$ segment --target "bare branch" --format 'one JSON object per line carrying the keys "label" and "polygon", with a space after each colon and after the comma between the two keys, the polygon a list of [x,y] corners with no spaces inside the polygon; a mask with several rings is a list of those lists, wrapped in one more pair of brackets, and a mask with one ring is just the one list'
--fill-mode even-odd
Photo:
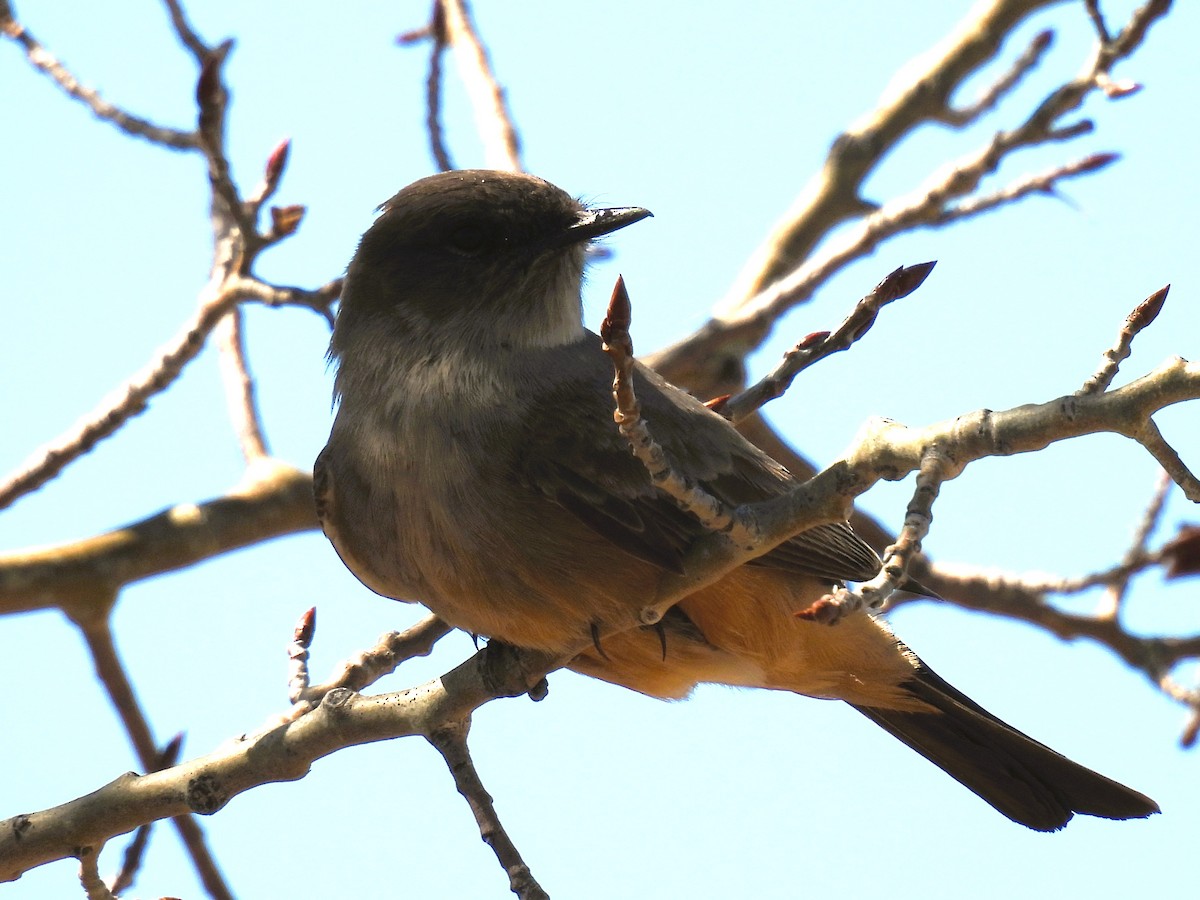
{"label": "bare branch", "polygon": [[[153,772],[161,765],[162,757],[153,738],[148,720],[138,701],[132,684],[116,650],[110,626],[111,607],[117,598],[111,593],[104,602],[64,604],[64,610],[81,630],[91,653],[97,677],[105,689],[124,726],[144,771]],[[213,900],[232,900],[232,895],[207,844],[202,829],[190,816],[178,816],[173,821],[201,880]]]}
{"label": "bare branch", "polygon": [[[1156,684],[1172,666],[1182,660],[1200,657],[1200,634],[1187,637],[1161,636],[1141,636],[1128,633],[1116,619],[1069,613],[1055,608],[1046,601],[1045,592],[1054,590],[1058,581],[1035,578],[1024,579],[1000,572],[984,571],[974,566],[955,566],[942,563],[921,574],[920,579],[962,608],[991,614],[1035,625],[1063,640],[1086,638],[1110,649],[1133,669],[1144,673]],[[1070,586],[1087,582],[1088,586],[1104,583],[1103,574],[1065,582]],[[891,608],[907,603],[921,602],[921,598],[893,596]]]}
{"label": "bare branch", "polygon": [[156,575],[181,569],[224,553],[283,535],[317,528],[310,475],[271,459],[248,468],[244,483],[225,496],[199,504],[181,503],[146,519],[94,537],[55,546],[0,555],[0,614],[13,614],[32,610],[71,606],[77,615],[84,615],[80,605],[108,602],[106,592]]}
{"label": "bare branch", "polygon": [[972,74],[997,56],[1010,33],[1027,17],[1054,0],[999,0],[971,13],[954,34],[909,65],[887,90],[879,106],[834,140],[822,172],[803,191],[794,206],[750,260],[720,306],[720,311],[735,308],[779,279],[807,258],[820,239],[843,221],[860,216],[870,208],[859,194],[868,176],[902,139],[923,124],[955,117],[949,101],[955,92]]}
{"label": "bare branch", "polygon": [[118,900],[108,888],[99,874],[98,865],[99,850],[93,846],[85,846],[78,849],[78,856],[80,863],[79,877],[81,885],[84,889],[87,900]]}
{"label": "bare branch", "polygon": [[1171,445],[1167,442],[1154,422],[1147,418],[1135,432],[1128,435],[1138,441],[1157,461],[1190,501],[1200,503],[1200,481],[1191,471]]}
{"label": "bare branch", "polygon": [[469,660],[439,678],[402,692],[367,697],[345,690],[332,691],[312,713],[246,740],[230,742],[206,756],[155,773],[123,775],[96,791],[52,809],[17,816],[0,823],[0,882],[11,881],[33,867],[75,855],[80,846],[94,846],[151,821],[190,814],[214,814],[236,795],[258,785],[302,778],[314,761],[340,749],[359,744],[419,734],[426,735],[443,724],[460,720],[491,699],[524,694],[535,677],[527,667],[549,669],[555,662],[545,655],[515,652],[494,641]]}
{"label": "bare branch", "polygon": [[839,587],[797,614],[798,618],[833,626],[848,614],[864,608],[879,609],[905,581],[912,561],[920,555],[922,542],[929,532],[933,516],[931,511],[943,481],[957,474],[957,468],[935,442],[923,449],[919,465],[914,494],[908,506],[905,519],[898,540],[884,553],[880,571],[876,577],[854,589]]}
{"label": "bare branch", "polygon": [[210,49],[193,29],[179,0],[164,0],[176,35],[184,47],[188,49],[198,62],[202,64]]}
{"label": "bare branch", "polygon": [[216,329],[221,377],[225,386],[227,406],[245,461],[251,463],[267,457],[269,453],[245,349],[241,310],[234,308],[222,319]]}
{"label": "bare branch", "polygon": [[482,838],[492,849],[509,878],[511,891],[523,900],[549,900],[549,896],[539,885],[500,821],[494,807],[493,800],[484,787],[472,760],[467,744],[469,720],[460,720],[435,730],[427,738],[443,757],[453,777],[458,791],[467,801],[477,822]]}
{"label": "bare branch", "polygon": [[1160,554],[1151,554],[1148,547],[1150,537],[1159,524],[1166,505],[1166,500],[1173,483],[1169,475],[1164,471],[1160,475],[1154,492],[1134,532],[1130,545],[1117,569],[1118,573],[1106,580],[1106,600],[1104,606],[1095,613],[1097,617],[1115,619],[1119,617],[1132,577],[1152,563],[1161,565],[1165,558]]}
{"label": "bare branch", "polygon": [[8,0],[0,1],[0,32],[20,44],[25,50],[29,63],[56,82],[67,95],[87,106],[97,118],[109,122],[126,133],[174,150],[193,150],[199,148],[198,136],[195,132],[178,130],[164,127],[127,112],[103,99],[98,92],[81,84],[70,71],[21,24],[14,19]]}
{"label": "bare branch", "polygon": [[766,403],[783,395],[798,374],[826,357],[849,348],[869,331],[883,306],[913,293],[931,273],[936,263],[929,262],[898,268],[885,277],[871,292],[860,300],[851,313],[834,332],[817,332],[806,337],[785,355],[780,365],[757,383],[736,396],[724,400],[711,408],[737,423]]}
{"label": "bare branch", "polygon": [[404,662],[410,659],[429,655],[438,641],[455,629],[436,616],[430,615],[404,631],[387,633],[381,636],[374,647],[343,663],[335,674],[323,684],[305,687],[301,693],[291,698],[294,704],[311,706],[319,702],[332,690],[342,688],[358,691],[373,684],[381,678],[393,672]]}
{"label": "bare branch", "polygon": [[1115,344],[1103,353],[1104,361],[1096,372],[1087,380],[1078,393],[1083,394],[1103,392],[1110,386],[1118,371],[1120,363],[1130,356],[1132,342],[1138,333],[1153,322],[1165,304],[1170,285],[1166,285],[1151,295],[1129,314],[1122,326]]}
{"label": "bare branch", "polygon": [[[890,237],[918,227],[940,225],[993,209],[1035,193],[1051,192],[1057,180],[1096,171],[1116,158],[1104,153],[1022,180],[1004,190],[951,205],[975,192],[985,176],[995,171],[1004,158],[1022,148],[1073,138],[1092,129],[1088,120],[1062,126],[1061,119],[1078,107],[1115,63],[1137,49],[1151,23],[1166,12],[1166,4],[1155,1],[1136,11],[1120,37],[1096,51],[1078,76],[1050,93],[1016,129],[997,132],[986,146],[943,169],[911,196],[892,200],[881,209],[858,196],[862,184],[891,148],[917,125],[946,118],[951,94],[969,74],[995,56],[1006,34],[1028,14],[1045,3],[1026,0],[996,0],[941,47],[930,52],[931,62],[891,94],[865,121],[836,139],[822,172],[747,265],[708,323],[688,338],[649,357],[647,363],[673,381],[707,397],[730,390],[720,375],[760,344],[781,315],[805,300],[845,265],[868,254]],[[814,247],[837,225],[854,217],[862,220],[853,232],[813,257]]]}
{"label": "bare branch", "polygon": [[494,76],[487,53],[474,27],[466,0],[438,0],[444,14],[446,36],[455,53],[458,69],[475,113],[476,126],[484,145],[486,167],[496,169],[522,171],[519,140],[506,104],[504,92]]}
{"label": "bare branch", "polygon": [[1200,734],[1200,689],[1190,691],[1190,704],[1192,708],[1192,713],[1181,734],[1180,743],[1182,748],[1187,749],[1194,747]]}
{"label": "bare branch", "polygon": [[1026,49],[999,78],[990,85],[970,104],[956,108],[948,104],[944,112],[939,117],[940,121],[954,126],[963,127],[972,123],[991,110],[1029,74],[1039,65],[1044,55],[1053,43],[1054,33],[1050,30],[1043,30],[1037,34]]}
{"label": "bare branch", "polygon": [[145,411],[149,400],[172,384],[185,368],[202,350],[207,337],[224,315],[238,303],[251,300],[273,306],[294,305],[323,310],[328,316],[328,307],[340,291],[340,279],[314,292],[271,286],[253,279],[233,279],[226,288],[202,304],[197,312],[169,344],[162,347],[150,363],[107,397],[90,413],[63,435],[39,449],[16,471],[0,484],[0,510],[21,497],[36,490],[56,476],[71,462],[90,451],[98,442],[112,435],[131,418]]}
{"label": "bare branch", "polygon": [[[214,232],[219,240],[230,231],[230,226],[235,226],[245,243],[256,233],[255,223],[248,208],[239,195],[225,151],[225,124],[229,95],[222,76],[224,63],[233,47],[233,41],[229,39],[206,51],[202,59],[195,92],[198,109],[198,121],[197,130],[200,148],[208,163],[209,179],[213,197]],[[249,253],[232,266],[238,274],[247,275],[252,258]]]}
{"label": "bare branch", "polygon": [[288,694],[290,702],[294,704],[304,697],[309,688],[309,671],[308,667],[309,649],[315,635],[316,619],[316,607],[307,610],[296,625],[288,651],[289,663]]}
{"label": "bare branch", "polygon": [[448,171],[455,168],[445,144],[440,115],[441,107],[442,61],[445,51],[449,45],[446,23],[445,9],[441,0],[435,0],[433,8],[432,18],[428,30],[432,45],[430,51],[429,65],[426,83],[426,125],[435,164],[440,171]]}
{"label": "bare branch", "polygon": [[1097,32],[1098,38],[1102,44],[1107,44],[1111,42],[1111,38],[1099,7],[1099,0],[1085,0],[1084,6]]}
{"label": "bare branch", "polygon": [[933,226],[944,226],[983,214],[1033,195],[1043,195],[1062,198],[1057,189],[1060,181],[1095,173],[1119,160],[1119,153],[1097,153],[1043,171],[1018,178],[1005,187],[989,193],[978,194],[953,205],[947,205],[926,224]]}
{"label": "bare branch", "polygon": [[[133,885],[145,854],[152,828],[152,822],[139,827],[124,854],[121,868],[110,886],[112,893],[119,895]],[[153,771],[158,771],[175,765],[178,761],[182,746],[183,734],[177,734],[162,750],[156,765]]]}
{"label": "bare branch", "polygon": [[600,331],[605,351],[613,361],[615,372],[612,392],[617,407],[614,416],[620,432],[628,441],[634,454],[643,464],[656,488],[669,496],[711,531],[728,533],[738,543],[755,542],[755,536],[745,531],[745,526],[733,510],[690,478],[674,469],[642,418],[633,385],[634,363],[632,340],[629,331],[631,320],[631,304],[623,279],[619,276],[613,290],[607,314]]}

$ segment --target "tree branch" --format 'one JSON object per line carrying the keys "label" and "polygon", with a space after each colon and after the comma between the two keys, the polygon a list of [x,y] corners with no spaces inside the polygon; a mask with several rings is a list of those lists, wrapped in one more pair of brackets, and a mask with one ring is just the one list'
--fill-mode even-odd
{"label": "tree branch", "polygon": [[468,803],[477,822],[482,838],[492,849],[509,878],[510,888],[521,900],[549,900],[549,896],[539,885],[499,819],[491,795],[487,792],[477,771],[467,745],[470,720],[462,720],[434,730],[427,738],[442,756],[455,781],[456,788]]}
{"label": "tree branch", "polygon": [[247,277],[233,280],[211,298],[201,303],[199,310],[170,343],[162,347],[150,363],[102,401],[95,410],[58,438],[39,449],[16,471],[0,484],[0,510],[21,497],[36,490],[55,477],[73,461],[88,452],[100,441],[112,435],[131,418],[146,410],[149,400],[172,384],[187,364],[199,355],[209,334],[225,314],[241,302],[252,301],[274,306],[294,305],[312,309],[321,308],[326,312],[340,290],[340,280],[326,285],[314,292],[275,287]]}
{"label": "tree branch", "polygon": [[445,33],[450,46],[454,49],[459,72],[475,113],[476,128],[484,144],[486,167],[512,171],[522,171],[519,139],[506,103],[503,89],[499,85],[492,70],[488,55],[474,27],[466,0],[438,0],[444,17]]}
{"label": "tree branch", "polygon": [[[896,144],[920,125],[935,121],[964,125],[962,110],[952,110],[950,98],[966,78],[997,55],[1005,38],[1027,15],[1055,0],[998,0],[964,23],[957,33],[911,66],[917,73],[890,91],[877,109],[835,140],[822,171],[754,255],[707,323],[693,334],[643,360],[669,379],[706,398],[740,389],[741,383],[730,383],[729,374],[741,371],[743,358],[762,343],[779,317],[806,299],[847,264],[874,251],[886,239],[918,227],[941,225],[985,212],[1036,193],[1050,193],[1058,180],[1094,172],[1116,158],[1103,153],[1021,180],[1006,189],[951,205],[975,192],[984,177],[1016,150],[1080,135],[1093,127],[1085,120],[1070,126],[1058,125],[1062,117],[1079,107],[1116,63],[1138,49],[1150,25],[1165,13],[1169,4],[1154,0],[1132,14],[1129,24],[1112,43],[1098,48],[1077,77],[1054,90],[1015,129],[997,132],[983,148],[942,169],[912,195],[892,200],[881,207],[861,199],[861,186]],[[835,227],[853,218],[861,221],[852,233],[814,257],[814,249]]]}
{"label": "tree branch", "polygon": [[183,131],[164,127],[132,114],[105,100],[96,91],[81,84],[76,78],[53,54],[37,41],[29,30],[15,19],[9,0],[0,0],[0,32],[23,47],[31,65],[54,81],[69,97],[82,103],[90,109],[97,118],[110,123],[125,133],[174,150],[196,150],[199,145],[198,135],[193,131]]}
{"label": "tree branch", "polygon": [[271,459],[249,467],[243,483],[225,496],[199,504],[181,503],[146,519],[98,536],[50,547],[0,555],[0,615],[84,603],[99,603],[104,593],[156,575],[184,568],[221,554],[283,535],[317,528],[310,475]]}

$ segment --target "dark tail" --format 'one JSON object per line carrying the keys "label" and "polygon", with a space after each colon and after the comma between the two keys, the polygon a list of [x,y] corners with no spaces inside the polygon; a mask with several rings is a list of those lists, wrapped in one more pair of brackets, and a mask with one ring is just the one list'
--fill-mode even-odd
{"label": "dark tail", "polygon": [[1065,826],[1075,813],[1113,819],[1143,818],[1160,811],[1155,801],[1072,761],[996,718],[922,664],[916,671],[916,677],[904,686],[911,694],[933,707],[936,712],[902,712],[880,708],[855,706],[858,711],[928,759],[1010,819],[1038,831],[1055,831]]}

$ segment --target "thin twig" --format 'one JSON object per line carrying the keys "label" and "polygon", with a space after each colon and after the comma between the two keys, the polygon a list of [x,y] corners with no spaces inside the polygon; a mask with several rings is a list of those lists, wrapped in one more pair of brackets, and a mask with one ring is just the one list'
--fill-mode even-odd
{"label": "thin twig", "polygon": [[[231,38],[208,50],[202,60],[195,91],[198,113],[199,146],[207,161],[210,186],[212,191],[212,211],[214,231],[218,242],[229,235],[230,225],[234,225],[245,241],[256,232],[255,222],[239,194],[233,178],[225,147],[225,127],[229,93],[223,79],[224,64],[233,46]],[[234,269],[239,274],[248,275],[251,259],[244,258],[234,262]],[[244,250],[244,243],[237,249]]]}
{"label": "thin twig", "polygon": [[[153,823],[147,823],[136,830],[134,837],[126,848],[120,870],[113,880],[109,888],[113,894],[119,895],[134,885],[137,873],[141,866],[153,827]],[[161,751],[154,771],[160,771],[177,763],[182,747],[183,736],[181,732],[173,737]]]}
{"label": "thin twig", "polygon": [[59,474],[71,462],[90,451],[98,442],[112,435],[131,418],[144,411],[150,399],[171,385],[187,365],[200,353],[208,336],[224,315],[238,303],[251,300],[273,306],[295,305],[317,310],[328,316],[329,307],[340,291],[340,279],[314,291],[272,286],[254,279],[240,278],[230,282],[227,288],[203,304],[171,342],[161,348],[151,362],[108,396],[91,412],[61,436],[39,449],[0,485],[0,510],[21,497],[36,490]]}
{"label": "thin twig", "polygon": [[444,759],[454,779],[456,788],[468,803],[475,818],[482,838],[491,848],[508,876],[511,891],[522,900],[549,900],[549,896],[538,884],[498,817],[491,796],[486,790],[473,763],[467,743],[469,719],[448,724],[432,732],[427,738]]}
{"label": "thin twig", "polygon": [[[1085,638],[1108,648],[1131,668],[1142,673],[1157,686],[1166,672],[1182,661],[1200,658],[1200,633],[1187,636],[1141,635],[1129,633],[1117,619],[1070,613],[1056,608],[1047,601],[1046,594],[1056,588],[1059,582],[1054,578],[1022,577],[999,571],[983,570],[978,567],[940,563],[930,568],[930,586],[960,607],[1034,625],[1063,640]],[[1102,585],[1111,572],[1063,581],[1070,589],[1078,585]],[[919,596],[893,595],[891,607],[925,601]]]}
{"label": "thin twig", "polygon": [[1127,433],[1148,451],[1182,491],[1185,497],[1194,503],[1200,503],[1200,480],[1192,472],[1177,452],[1167,441],[1152,419],[1147,418],[1135,429]]}
{"label": "thin twig", "polygon": [[1093,173],[1114,161],[1116,157],[1110,154],[1098,154],[1019,180],[1005,189],[953,205],[952,201],[971,194],[1018,142],[1036,139],[1020,129],[996,136],[989,145],[947,166],[928,183],[909,196],[897,198],[867,217],[855,228],[758,296],[745,301],[734,317],[722,323],[722,327],[737,333],[764,333],[771,323],[812,295],[818,287],[851,262],[870,254],[887,239],[920,227],[938,227],[985,213],[1034,193],[1052,193],[1057,180]]}
{"label": "thin twig", "polygon": [[185,48],[189,50],[197,62],[202,63],[210,49],[192,27],[179,0],[164,0],[176,35]]}
{"label": "thin twig", "polygon": [[1099,7],[1099,0],[1085,0],[1084,6],[1102,44],[1107,44],[1111,43],[1111,37],[1104,21],[1103,16]]}
{"label": "thin twig", "polygon": [[1,2],[0,7],[0,32],[23,46],[29,61],[35,68],[52,79],[69,96],[87,106],[98,119],[109,122],[126,133],[174,150],[194,150],[199,146],[198,135],[192,131],[184,131],[164,127],[132,114],[103,99],[98,92],[81,84],[75,76],[21,24],[14,19],[9,2]]}
{"label": "thin twig", "polygon": [[[148,773],[156,771],[160,758],[147,718],[138,701],[132,684],[116,650],[109,621],[111,608],[116,596],[112,594],[108,609],[100,604],[68,605],[63,608],[81,630],[93,659],[97,677],[104,687],[126,730],[143,770]],[[208,846],[203,831],[190,815],[174,817],[173,821],[204,887],[214,900],[234,900],[232,895]]]}
{"label": "thin twig", "polygon": [[98,866],[99,848],[92,846],[84,846],[79,848],[77,854],[80,864],[79,878],[81,885],[84,889],[87,900],[118,900],[111,891],[100,876]]}
{"label": "thin twig", "polygon": [[248,467],[241,483],[225,496],[199,503],[183,502],[154,515],[95,536],[56,545],[0,554],[0,614],[12,614],[103,601],[98,585],[115,590],[164,573],[178,571],[208,559],[280,536],[317,529],[310,474],[273,459]]}
{"label": "thin twig", "polygon": [[440,171],[449,171],[455,168],[446,145],[440,118],[441,108],[442,60],[445,52],[449,45],[445,19],[445,10],[442,2],[435,0],[429,31],[431,45],[428,72],[426,80],[426,123],[431,149],[435,164]]}
{"label": "thin twig", "polygon": [[851,613],[864,608],[879,609],[905,581],[911,563],[921,552],[922,542],[929,532],[933,518],[932,509],[944,481],[956,476],[961,470],[935,442],[924,449],[915,482],[914,494],[908,505],[904,522],[897,540],[884,553],[880,570],[877,576],[853,589],[839,587],[796,614],[797,618],[832,625]]}
{"label": "thin twig", "polygon": [[288,650],[289,665],[288,690],[289,701],[296,705],[309,689],[309,649],[315,635],[316,619],[316,607],[311,607],[302,616],[293,630],[293,635]]}
{"label": "thin twig", "polygon": [[616,406],[614,417],[620,432],[629,443],[635,456],[642,462],[656,488],[671,497],[712,532],[728,532],[737,543],[751,543],[756,539],[744,521],[719,498],[707,491],[697,483],[674,469],[662,448],[654,438],[641,414],[633,385],[634,363],[633,347],[629,329],[631,322],[631,303],[622,277],[618,276],[600,332],[604,350],[612,360],[614,367],[613,396]]}
{"label": "thin twig", "polygon": [[1191,707],[1191,713],[1180,735],[1180,744],[1183,749],[1191,749],[1196,745],[1198,736],[1200,736],[1200,688],[1174,695],[1174,699],[1181,699]]}
{"label": "thin twig", "polygon": [[1149,550],[1149,540],[1159,523],[1166,506],[1166,501],[1174,482],[1164,470],[1159,476],[1154,492],[1136,527],[1129,546],[1119,566],[1120,573],[1106,581],[1105,602],[1094,614],[1099,618],[1118,619],[1133,576],[1139,570],[1139,564],[1154,558],[1161,565],[1163,556],[1152,557]]}
{"label": "thin twig", "polygon": [[936,263],[928,262],[898,268],[885,277],[872,291],[858,302],[849,316],[832,332],[817,332],[808,336],[786,353],[780,365],[757,383],[739,394],[709,406],[735,423],[739,422],[771,400],[782,396],[799,373],[832,354],[848,349],[869,331],[883,306],[913,293],[931,273]]}
{"label": "thin twig", "polygon": [[[1073,164],[1021,181],[1005,190],[966,200],[1005,158],[1021,148],[1070,139],[1092,129],[1088,119],[1064,125],[1061,121],[1100,86],[1098,77],[1137,49],[1151,24],[1166,13],[1166,0],[1153,0],[1133,13],[1120,35],[1093,55],[1077,76],[1049,93],[1016,129],[997,132],[986,146],[941,171],[910,197],[894,199],[881,207],[860,197],[862,185],[895,145],[920,124],[945,119],[952,95],[962,82],[998,53],[1006,37],[1028,14],[1053,0],[994,0],[930,55],[930,61],[915,69],[916,75],[889,92],[877,110],[835,140],[822,172],[802,193],[796,205],[753,256],[724,299],[716,305],[712,319],[686,339],[647,358],[646,362],[666,377],[706,397],[742,387],[728,384],[726,373],[740,369],[738,363],[761,344],[779,318],[851,262],[875,250],[885,239],[918,227],[944,224],[989,210],[1033,194],[1050,192],[1056,179],[1095,170],[1113,158],[1102,154],[1089,157],[1086,165]],[[815,257],[813,251],[832,229],[849,219],[861,220],[857,228]]]}
{"label": "thin twig", "polygon": [[1016,202],[1033,195],[1041,195],[1062,198],[1058,191],[1059,182],[1073,178],[1093,174],[1120,160],[1119,154],[1107,152],[1093,154],[1040,172],[1023,176],[995,191],[975,195],[953,205],[948,205],[924,225],[940,227],[965,220]]}
{"label": "thin twig", "polygon": [[381,678],[393,672],[406,660],[429,655],[438,641],[455,629],[436,616],[430,615],[402,632],[390,632],[381,636],[374,647],[341,664],[338,671],[324,683],[306,687],[292,698],[292,703],[314,705],[320,702],[330,691],[340,688],[358,691],[373,684]]}
{"label": "thin twig", "polygon": [[938,119],[947,124],[962,127],[972,123],[991,110],[1029,74],[1036,68],[1053,43],[1054,31],[1047,29],[1038,33],[1026,49],[1001,76],[980,93],[972,103],[959,107],[948,105]]}
{"label": "thin twig", "polygon": [[487,167],[512,171],[522,171],[519,140],[505,101],[504,92],[494,76],[487,52],[474,27],[466,0],[439,0],[445,19],[446,37],[454,51],[460,75],[475,113],[476,128],[483,142]]}
{"label": "thin twig", "polygon": [[249,464],[269,456],[269,451],[255,394],[255,385],[249,369],[243,334],[243,317],[240,309],[234,308],[222,319],[216,329],[219,365],[225,388],[227,408],[245,460]]}
{"label": "thin twig", "polygon": [[1127,317],[1122,325],[1115,344],[1103,353],[1103,362],[1096,372],[1085,382],[1078,393],[1083,394],[1102,392],[1110,386],[1118,371],[1120,363],[1129,357],[1133,340],[1141,331],[1153,322],[1163,307],[1170,288],[1169,284],[1152,294],[1138,305]]}

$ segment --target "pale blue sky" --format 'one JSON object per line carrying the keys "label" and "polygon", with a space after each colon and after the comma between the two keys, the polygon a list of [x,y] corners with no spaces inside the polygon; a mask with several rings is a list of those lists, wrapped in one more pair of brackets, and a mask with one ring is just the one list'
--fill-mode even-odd
{"label": "pale blue sky", "polygon": [[[1079,818],[1061,835],[1037,835],[1011,823],[846,707],[788,696],[708,687],[687,703],[665,704],[567,673],[553,676],[549,700],[495,702],[477,714],[472,739],[477,764],[507,826],[542,885],[559,898],[1115,897],[1192,890],[1190,854],[1200,830],[1200,759],[1176,747],[1184,714],[1104,649],[947,608],[924,605],[898,611],[895,630],[945,677],[1011,723],[1072,757],[1157,798],[1165,814],[1133,824]],[[596,203],[646,205],[656,216],[610,240],[615,257],[592,270],[586,313],[593,328],[618,270],[635,300],[634,342],[648,352],[694,329],[819,164],[832,138],[873,104],[895,70],[948,31],[967,4],[799,3],[587,4],[479,2],[475,13],[522,134],[527,168]],[[1118,103],[1090,100],[1096,134],[1011,159],[995,183],[1100,149],[1124,154],[1117,167],[1064,187],[1071,204],[1043,197],[954,229],[908,235],[847,270],[783,324],[752,364],[761,373],[800,335],[836,324],[856,299],[896,265],[938,259],[938,268],[915,296],[888,308],[864,343],[815,369],[769,413],[805,453],[829,462],[872,414],[920,425],[983,406],[1001,408],[1070,393],[1092,372],[1129,309],[1167,281],[1175,285],[1160,322],[1139,338],[1121,379],[1144,373],[1170,355],[1200,354],[1194,44],[1200,21],[1195,5],[1181,4],[1116,75],[1145,83],[1143,93]],[[66,100],[7,43],[0,49],[5,297],[0,353],[6,427],[0,431],[0,469],[11,469],[149,359],[191,312],[209,264],[203,163],[125,137]],[[393,36],[422,22],[428,3],[211,2],[190,4],[195,25],[211,43],[232,35],[230,147],[235,174],[248,189],[279,138],[292,136],[292,160],[276,202],[309,206],[299,234],[263,257],[260,275],[312,287],[340,274],[379,201],[432,169],[422,123],[426,51],[395,48]],[[160,739],[184,729],[189,757],[260,724],[286,704],[286,644],[299,614],[318,606],[315,675],[421,612],[371,596],[342,567],[320,534],[277,541],[127,590],[114,618],[120,648]],[[434,751],[411,739],[347,751],[320,762],[304,781],[251,791],[202,824],[239,897],[507,897],[506,881]],[[1103,436],[1030,457],[984,462],[944,488],[927,548],[938,559],[1075,575],[1119,558],[1157,475],[1148,457],[1126,441]],[[211,351],[146,413],[49,486],[0,515],[0,549],[72,539],[226,491],[241,474]],[[56,612],[0,621],[0,680],[7,739],[0,743],[0,819],[90,792],[136,764],[73,628]],[[194,70],[155,3],[57,5],[24,0],[22,19],[82,80],[132,111],[181,128],[191,124]],[[326,325],[306,311],[249,309],[248,336],[272,449],[297,466],[310,466],[331,422]],[[1011,52],[1045,26],[1060,36],[1041,71],[983,125],[1008,127],[1085,59],[1091,35],[1081,3],[1065,4],[1025,25]],[[911,138],[866,187],[875,200],[912,188],[947,157],[968,151],[987,135],[928,128]],[[1195,586],[1163,587],[1152,577],[1134,588],[1129,624],[1148,633],[1195,633]],[[133,896],[202,896],[172,831],[160,826]],[[42,867],[0,893],[19,898],[74,896],[74,863]],[[394,690],[447,670],[473,649],[456,637],[377,687]],[[452,80],[446,134],[459,165],[481,163],[470,115]],[[1200,465],[1196,411],[1173,410],[1160,424],[1194,466]],[[873,490],[863,504],[895,528],[911,485]],[[1167,530],[1199,516],[1177,495],[1164,517]],[[123,838],[103,855],[102,872],[116,868]]]}

